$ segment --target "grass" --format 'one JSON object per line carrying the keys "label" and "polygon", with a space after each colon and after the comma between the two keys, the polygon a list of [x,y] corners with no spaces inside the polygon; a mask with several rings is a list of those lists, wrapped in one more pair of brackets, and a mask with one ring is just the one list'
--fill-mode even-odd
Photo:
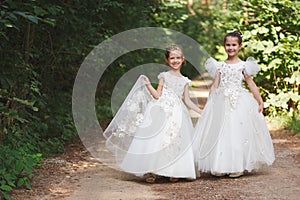
{"label": "grass", "polygon": [[276,130],[284,128],[289,129],[293,134],[294,135],[300,135],[300,113],[297,112],[293,112],[292,116],[289,116],[285,114],[278,115],[275,117],[266,117],[267,121],[268,121],[269,127],[272,130]]}

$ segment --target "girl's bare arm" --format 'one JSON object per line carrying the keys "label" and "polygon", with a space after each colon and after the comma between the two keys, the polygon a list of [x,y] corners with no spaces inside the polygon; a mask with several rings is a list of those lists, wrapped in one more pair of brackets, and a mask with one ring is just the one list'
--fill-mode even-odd
{"label": "girl's bare arm", "polygon": [[187,106],[191,109],[200,114],[202,113],[202,111],[198,106],[194,104],[190,98],[189,91],[189,86],[190,85],[186,84],[184,90],[184,101]]}
{"label": "girl's bare arm", "polygon": [[161,79],[160,77],[157,89],[154,88],[150,82],[148,78],[149,77],[143,76],[144,81],[146,86],[150,93],[153,97],[154,99],[158,99],[161,95],[162,93],[163,85],[164,81],[162,77]]}
{"label": "girl's bare arm", "polygon": [[243,73],[245,80],[246,81],[248,85],[250,90],[255,98],[259,105],[259,107],[258,112],[262,112],[263,110],[263,101],[261,96],[259,92],[259,90],[257,86],[251,77],[252,76],[249,76],[244,70]]}

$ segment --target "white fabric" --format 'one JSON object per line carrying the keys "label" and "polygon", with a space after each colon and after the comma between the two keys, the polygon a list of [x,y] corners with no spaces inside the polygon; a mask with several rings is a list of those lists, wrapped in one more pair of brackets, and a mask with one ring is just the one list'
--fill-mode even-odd
{"label": "white fabric", "polygon": [[[187,109],[182,101],[184,86],[191,81],[185,77],[172,75],[170,72],[163,72],[158,77],[164,79],[164,83],[161,97],[157,100],[148,97],[149,93],[147,89],[140,78],[130,92],[128,96],[109,126],[104,133],[107,138],[106,146],[115,154],[118,166],[124,171],[140,176],[149,173],[170,177],[187,178],[195,178],[194,158],[191,144],[193,131],[193,126]],[[141,91],[145,94],[143,98],[136,98],[136,93]]]}
{"label": "white fabric", "polygon": [[257,63],[257,62],[253,57],[249,57],[249,59],[248,57],[245,63],[245,70],[248,75],[254,76],[260,71],[260,67]]}
{"label": "white fabric", "polygon": [[224,173],[228,173],[243,172],[244,170],[251,171],[258,168],[263,164],[271,165],[275,159],[273,145],[264,117],[261,113],[258,113],[258,104],[252,95],[245,89],[242,86],[243,77],[242,72],[245,67],[245,62],[242,61],[235,64],[228,64],[221,62],[220,72],[221,72],[219,87],[211,93],[206,104],[201,117],[198,121],[195,128],[196,139],[193,145],[196,165],[198,170],[203,172]]}
{"label": "white fabric", "polygon": [[[248,57],[246,61],[247,62],[241,62],[243,65],[243,67],[248,75],[254,76],[260,71],[260,67],[257,62],[253,57]],[[227,64],[224,62],[219,62],[214,59],[215,58],[209,57],[205,63],[205,68],[209,73],[211,77],[215,77],[217,69],[220,69],[223,64]]]}
{"label": "white fabric", "polygon": [[217,68],[218,70],[221,66],[221,63],[215,60],[214,58],[210,57],[210,59],[209,57],[205,63],[205,68],[209,73],[211,77],[215,77],[216,76]]}

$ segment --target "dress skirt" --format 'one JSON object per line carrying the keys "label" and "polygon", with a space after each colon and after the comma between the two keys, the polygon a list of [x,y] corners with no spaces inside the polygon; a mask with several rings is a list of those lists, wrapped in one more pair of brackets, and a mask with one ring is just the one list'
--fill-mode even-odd
{"label": "dress skirt", "polygon": [[233,109],[229,98],[221,87],[211,93],[202,115],[202,116],[198,121],[195,128],[196,139],[194,142],[194,152],[197,169],[202,172],[223,173],[233,173],[247,171],[249,172],[260,167],[262,164],[271,165],[275,159],[273,145],[263,114],[258,112],[258,104],[252,95],[246,90],[242,91],[237,98],[237,103]]}

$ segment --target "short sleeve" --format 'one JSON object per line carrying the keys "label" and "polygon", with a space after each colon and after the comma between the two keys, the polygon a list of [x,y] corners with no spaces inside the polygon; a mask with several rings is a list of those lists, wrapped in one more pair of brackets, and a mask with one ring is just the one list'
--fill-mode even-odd
{"label": "short sleeve", "polygon": [[164,80],[165,76],[165,72],[161,72],[158,76],[158,79],[163,78]]}
{"label": "short sleeve", "polygon": [[190,87],[192,84],[192,82],[189,78],[185,77],[184,76],[185,84],[188,84]]}
{"label": "short sleeve", "polygon": [[216,72],[219,67],[220,67],[220,63],[213,58],[211,56],[210,59],[209,57],[205,63],[205,69],[209,72],[210,76],[214,77],[216,76]]}
{"label": "short sleeve", "polygon": [[245,70],[248,75],[254,76],[260,71],[260,67],[257,63],[257,62],[253,57],[249,57],[249,59],[248,57],[245,63]]}

